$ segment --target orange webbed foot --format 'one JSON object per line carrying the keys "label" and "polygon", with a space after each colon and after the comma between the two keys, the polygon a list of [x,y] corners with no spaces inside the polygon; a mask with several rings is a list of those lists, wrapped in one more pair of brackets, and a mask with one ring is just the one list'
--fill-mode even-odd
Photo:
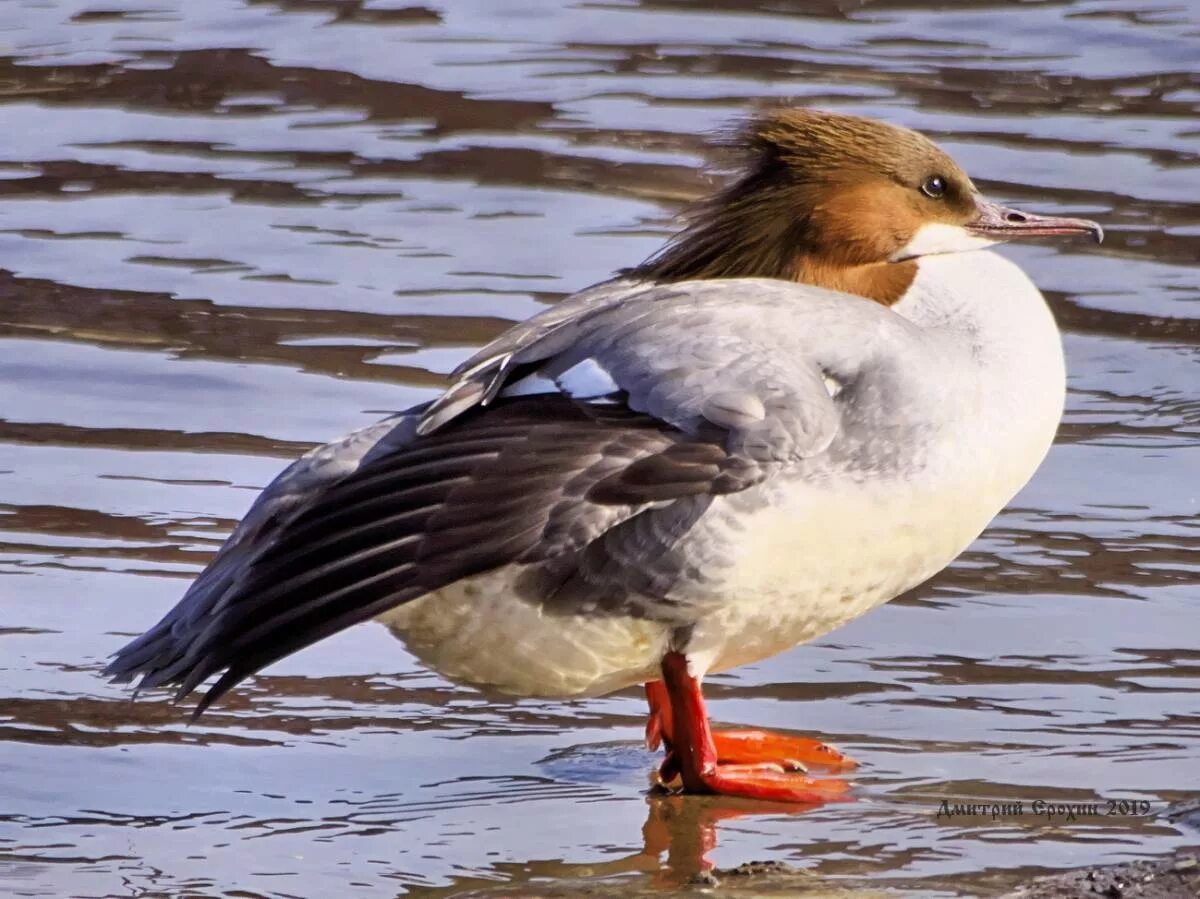
{"label": "orange webbed foot", "polygon": [[811,767],[834,771],[849,771],[858,767],[858,763],[837,749],[818,740],[757,729],[713,730],[712,736],[720,763],[746,764],[772,763],[784,770],[806,770]]}
{"label": "orange webbed foot", "polygon": [[850,801],[850,783],[832,778],[816,778],[786,770],[781,765],[770,763],[751,764],[720,764],[698,773],[705,786],[711,793],[770,801],[817,804],[838,801]]}

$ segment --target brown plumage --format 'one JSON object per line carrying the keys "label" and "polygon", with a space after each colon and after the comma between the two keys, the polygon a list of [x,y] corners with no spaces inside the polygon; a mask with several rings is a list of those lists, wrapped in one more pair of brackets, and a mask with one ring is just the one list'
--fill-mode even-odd
{"label": "brown plumage", "polygon": [[[629,273],[632,277],[661,282],[734,277],[766,277],[797,281],[858,294],[889,305],[901,297],[916,275],[914,261],[893,259],[924,222],[964,225],[976,214],[975,187],[963,171],[929,139],[909,129],[844,114],[805,109],[772,110],[750,122],[731,142],[744,158],[742,173],[727,187],[695,207],[688,216],[689,225],[660,252]],[[945,193],[931,198],[921,189],[934,176],[943,180]]]}

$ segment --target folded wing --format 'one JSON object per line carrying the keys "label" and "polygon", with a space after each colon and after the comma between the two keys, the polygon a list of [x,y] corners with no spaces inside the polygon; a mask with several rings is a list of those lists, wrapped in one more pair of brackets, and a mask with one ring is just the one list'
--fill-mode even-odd
{"label": "folded wing", "polygon": [[248,675],[304,646],[453,582],[505,565],[528,566],[538,572],[540,599],[551,602],[557,591],[583,584],[604,603],[639,594],[638,613],[687,618],[671,601],[671,554],[715,498],[760,483],[797,458],[822,452],[837,430],[837,412],[815,365],[775,354],[708,321],[709,303],[691,303],[686,292],[675,305],[658,295],[604,307],[622,314],[608,319],[589,308],[540,331],[460,378],[441,401],[400,415],[307,455],[269,486],[215,558],[164,620],[118,653],[108,672],[122,681],[141,676],[141,686],[175,685],[180,698],[214,675],[221,674],[197,707],[197,714]]}

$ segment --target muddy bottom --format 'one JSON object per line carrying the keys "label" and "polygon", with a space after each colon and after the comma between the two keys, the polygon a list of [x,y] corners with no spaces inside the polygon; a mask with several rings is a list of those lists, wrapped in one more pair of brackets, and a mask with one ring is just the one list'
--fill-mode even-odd
{"label": "muddy bottom", "polygon": [[[494,899],[498,897],[598,897],[704,896],[745,898],[794,896],[809,899],[912,899],[939,895],[926,890],[916,892],[899,889],[886,889],[850,882],[833,886],[806,871],[778,862],[749,862],[733,868],[706,870],[679,884],[630,879],[564,881],[543,886],[528,883],[520,889],[490,889],[458,894],[461,899]],[[1104,866],[1091,866],[1038,878],[1002,895],[997,899],[1196,899],[1200,894],[1200,863],[1196,850],[1176,853],[1164,858]],[[981,894],[953,889],[940,895],[977,896]]]}
{"label": "muddy bottom", "polygon": [[1196,899],[1200,894],[1200,863],[1197,850],[1173,854],[1163,859],[1134,862],[1117,865],[1090,867],[1040,878],[1008,894],[1005,899],[1129,899]]}

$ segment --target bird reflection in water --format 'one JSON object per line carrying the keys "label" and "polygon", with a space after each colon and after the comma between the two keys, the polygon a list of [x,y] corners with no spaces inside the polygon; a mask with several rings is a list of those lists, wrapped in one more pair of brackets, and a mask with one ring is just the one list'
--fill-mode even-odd
{"label": "bird reflection in water", "polygon": [[[593,896],[631,896],[652,895],[682,887],[712,885],[715,863],[710,856],[717,847],[720,824],[734,819],[801,815],[821,807],[817,804],[779,803],[734,797],[682,795],[653,792],[646,798],[647,816],[642,828],[642,846],[638,851],[607,862],[579,863],[543,860],[532,861],[514,868],[505,865],[510,882],[496,891],[493,881],[459,879],[445,894],[437,892],[428,895],[460,895],[464,887],[485,886],[487,896],[524,895],[533,882],[539,883],[538,896],[573,896],[585,892]],[[743,863],[736,869],[739,873],[794,878],[799,873],[785,865]],[[545,887],[546,881],[553,881],[554,887]],[[606,892],[606,880],[612,889]]]}
{"label": "bird reflection in water", "polygon": [[640,856],[658,861],[657,872],[665,882],[675,884],[693,879],[712,870],[715,865],[708,855],[717,848],[719,825],[724,821],[760,816],[799,815],[818,809],[820,804],[794,804],[716,796],[704,797],[659,794],[648,797],[648,816],[643,828],[643,848]]}

